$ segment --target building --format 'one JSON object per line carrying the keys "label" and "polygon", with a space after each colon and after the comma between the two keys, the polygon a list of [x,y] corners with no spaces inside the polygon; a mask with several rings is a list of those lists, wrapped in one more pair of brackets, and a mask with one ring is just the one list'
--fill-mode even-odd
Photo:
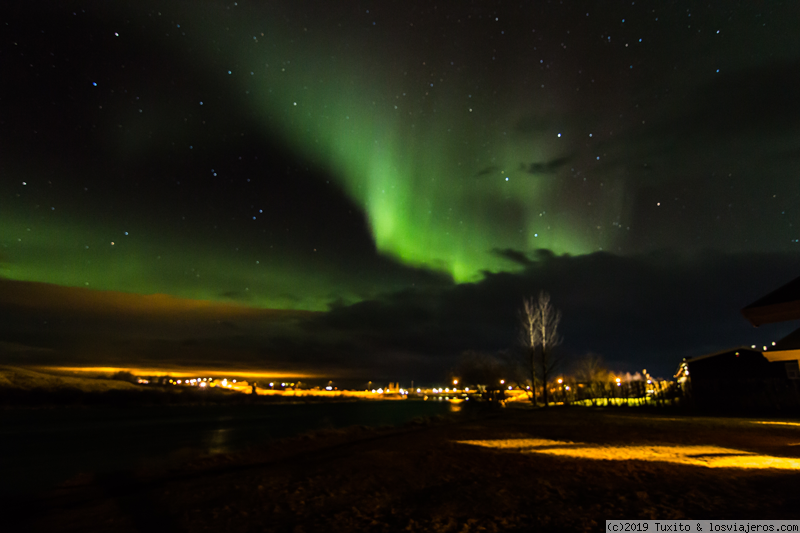
{"label": "building", "polygon": [[[800,277],[792,281],[770,293],[742,309],[742,313],[747,320],[756,327],[765,324],[800,320]],[[768,346],[762,346],[762,354],[769,361],[775,363],[783,363],[787,379],[800,380],[800,328],[782,339]]]}
{"label": "building", "polygon": [[787,374],[785,361],[770,361],[760,350],[746,347],[738,347],[696,357],[687,357],[681,363],[675,376],[684,396],[697,408],[734,411],[795,409],[800,403],[800,389],[796,385],[797,379],[792,379]]}
{"label": "building", "polygon": [[[800,328],[786,337],[767,346],[738,347],[692,358],[684,358],[675,376],[686,398],[699,407],[726,410],[740,411],[749,409],[762,410],[797,410],[800,406]],[[741,309],[742,315],[755,326],[800,319],[800,277]]]}

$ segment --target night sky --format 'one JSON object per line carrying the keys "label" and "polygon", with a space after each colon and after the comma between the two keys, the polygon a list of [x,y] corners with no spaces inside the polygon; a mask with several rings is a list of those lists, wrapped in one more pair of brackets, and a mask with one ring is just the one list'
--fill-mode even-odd
{"label": "night sky", "polygon": [[240,1],[100,2],[4,2],[0,23],[0,362],[19,364],[75,364],[231,367],[341,376],[433,379],[444,375],[465,349],[493,352],[515,347],[522,298],[546,289],[563,313],[564,361],[599,353],[615,371],[649,370],[669,378],[682,358],[737,345],[777,341],[797,324],[752,328],[738,310],[800,274],[800,7],[793,2],[594,2]]}

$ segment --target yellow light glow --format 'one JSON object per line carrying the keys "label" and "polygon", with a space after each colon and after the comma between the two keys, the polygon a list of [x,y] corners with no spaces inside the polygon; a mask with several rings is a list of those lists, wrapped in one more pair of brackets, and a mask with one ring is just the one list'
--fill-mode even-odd
{"label": "yellow light glow", "polygon": [[761,424],[778,425],[799,426],[800,426],[800,423],[796,422],[791,422],[769,421],[753,421],[753,423]]}
{"label": "yellow light glow", "polygon": [[458,379],[454,379],[453,382],[454,385],[457,385],[458,383]]}
{"label": "yellow light glow", "polygon": [[617,446],[581,443],[543,439],[507,439],[503,440],[479,440],[457,441],[458,443],[490,448],[512,450],[522,453],[538,453],[584,459],[605,460],[636,460],[665,462],[713,468],[785,469],[789,470],[800,469],[800,459],[761,455],[751,452],[714,446],[653,446],[649,445],[631,446]]}
{"label": "yellow light glow", "polygon": [[556,381],[560,384],[564,383],[563,382],[563,379],[561,378],[560,378]]}
{"label": "yellow light glow", "polygon": [[252,371],[244,369],[240,370],[235,369],[226,371],[210,370],[201,368],[193,369],[184,368],[180,369],[145,367],[103,367],[99,366],[85,367],[51,366],[39,366],[45,370],[55,370],[61,372],[100,374],[111,374],[122,371],[130,372],[135,375],[168,375],[172,377],[188,377],[200,374],[214,374],[220,376],[234,376],[248,378],[265,378],[288,377],[310,378],[319,377],[314,374],[275,372],[266,372]]}

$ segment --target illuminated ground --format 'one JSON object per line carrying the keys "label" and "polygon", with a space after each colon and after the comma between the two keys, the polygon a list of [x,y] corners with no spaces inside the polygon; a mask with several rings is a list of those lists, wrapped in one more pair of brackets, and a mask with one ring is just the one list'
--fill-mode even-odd
{"label": "illuminated ground", "polygon": [[698,418],[633,409],[552,409],[548,412],[510,409],[474,414],[463,409],[452,420],[383,431],[363,430],[341,431],[286,441],[236,456],[213,456],[169,473],[127,473],[107,479],[82,478],[28,508],[41,530],[95,530],[136,531],[155,521],[174,531],[507,531],[596,530],[605,519],[640,518],[797,519],[797,487],[800,459],[800,424],[795,420]]}

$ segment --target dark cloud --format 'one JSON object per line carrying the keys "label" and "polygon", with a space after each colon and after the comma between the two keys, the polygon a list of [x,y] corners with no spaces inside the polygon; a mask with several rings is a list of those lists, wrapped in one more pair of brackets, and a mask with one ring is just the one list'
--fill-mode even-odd
{"label": "dark cloud", "polygon": [[509,249],[494,249],[492,252],[496,255],[504,258],[514,263],[527,267],[532,263],[531,259],[524,253],[517,250]]}
{"label": "dark cloud", "polygon": [[558,172],[558,171],[572,160],[572,156],[566,156],[557,158],[544,162],[537,162],[531,163],[527,166],[523,164],[522,167],[525,171],[531,174],[550,174]]}
{"label": "dark cloud", "polygon": [[483,176],[488,175],[494,173],[496,173],[501,169],[497,166],[491,166],[484,168],[477,173],[476,176]]}
{"label": "dark cloud", "polygon": [[406,289],[350,305],[340,303],[324,313],[267,310],[158,296],[150,297],[5,281],[0,302],[0,361],[33,364],[149,364],[252,368],[364,378],[433,380],[441,378],[464,350],[495,352],[515,347],[518,337],[518,312],[523,298],[547,290],[562,314],[563,351],[566,363],[590,352],[600,354],[616,369],[624,371],[650,370],[667,378],[682,358],[742,344],[765,344],[795,329],[793,323],[753,329],[740,314],[741,308],[800,274],[799,254],[727,254],[712,252],[688,255],[665,251],[626,258],[605,253],[573,257],[539,250],[529,255],[516,250],[495,250],[521,267],[517,272],[487,273],[481,282]]}
{"label": "dark cloud", "polygon": [[489,274],[480,283],[464,284],[434,293],[423,291],[406,291],[373,301],[338,309],[314,319],[339,332],[345,331],[353,338],[369,338],[389,349],[426,354],[428,366],[447,367],[460,352],[470,349],[494,351],[513,347],[517,338],[517,312],[524,297],[546,289],[563,313],[562,329],[565,341],[562,350],[574,358],[590,352],[599,353],[619,369],[633,371],[646,368],[667,377],[683,357],[702,354],[725,347],[771,341],[793,329],[790,324],[755,330],[739,314],[742,307],[800,273],[800,256],[781,254],[735,254],[707,253],[690,256],[662,252],[628,258],[602,253],[576,257],[539,253],[534,261],[523,263],[525,253],[503,250],[503,255],[515,258],[525,267],[521,272]]}

